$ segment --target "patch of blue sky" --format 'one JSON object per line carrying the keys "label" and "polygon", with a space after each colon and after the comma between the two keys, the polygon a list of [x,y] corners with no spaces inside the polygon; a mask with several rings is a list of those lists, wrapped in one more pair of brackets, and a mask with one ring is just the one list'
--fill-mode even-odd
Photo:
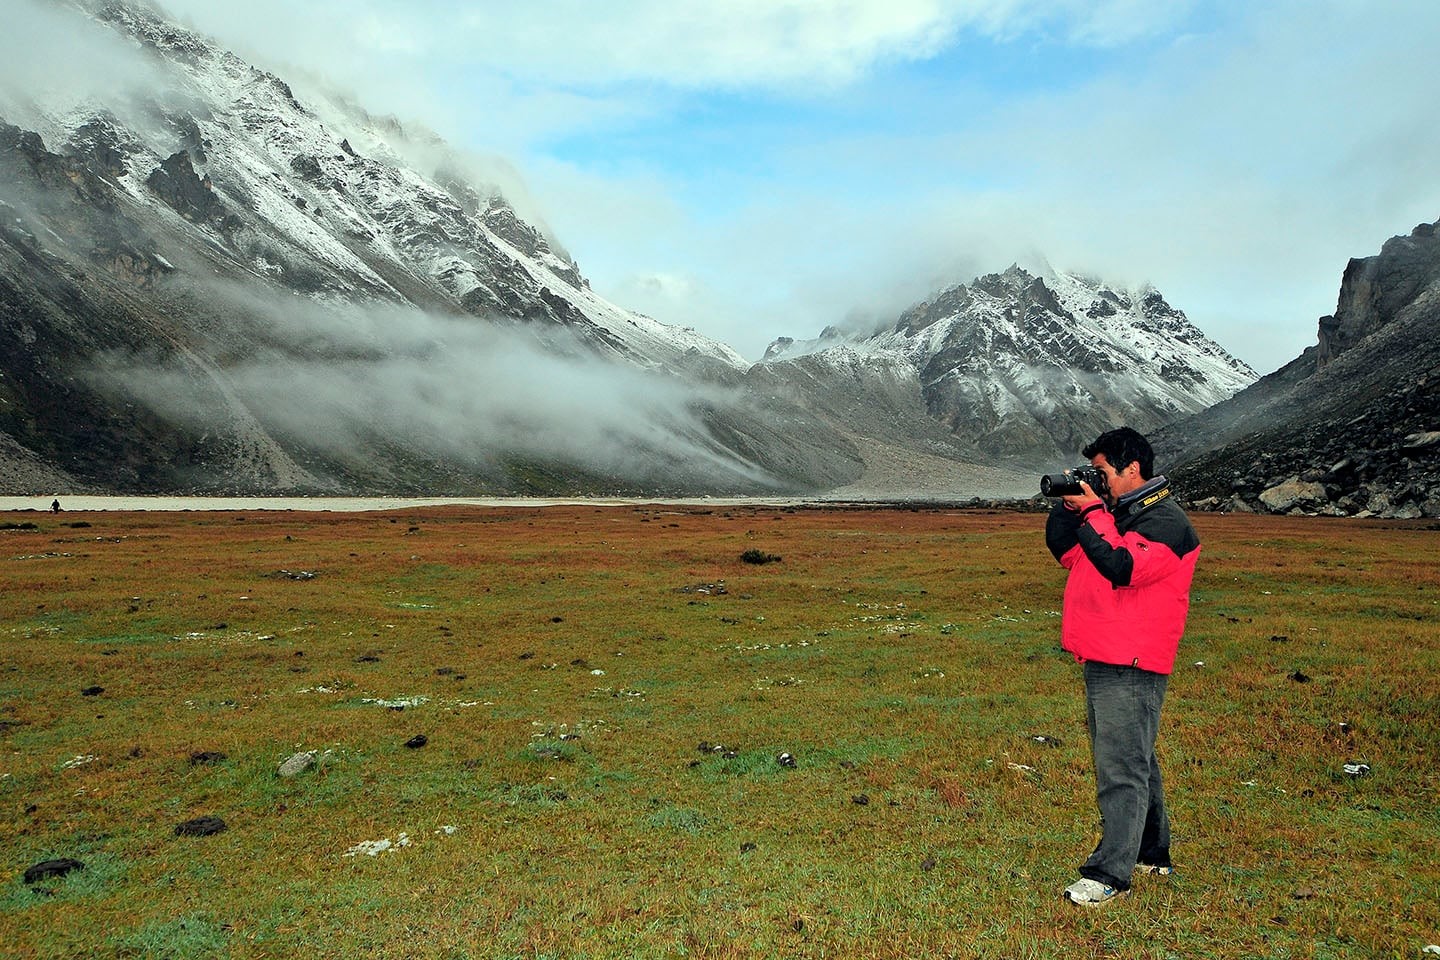
{"label": "patch of blue sky", "polygon": [[[1031,32],[999,40],[964,31],[935,55],[914,59],[888,57],[845,85],[680,89],[658,84],[634,84],[601,92],[599,96],[647,104],[610,124],[556,131],[534,149],[556,161],[603,175],[647,175],[668,183],[696,212],[775,189],[817,194],[858,189],[856,181],[884,175],[892,201],[933,189],[937,179],[967,189],[993,189],[1012,182],[1019,173],[1005,162],[944,163],[943,142],[961,142],[1026,103],[1049,99],[1133,71],[1203,24],[1193,10],[1186,22],[1115,45],[1074,42]],[[895,167],[911,156],[909,178]]]}

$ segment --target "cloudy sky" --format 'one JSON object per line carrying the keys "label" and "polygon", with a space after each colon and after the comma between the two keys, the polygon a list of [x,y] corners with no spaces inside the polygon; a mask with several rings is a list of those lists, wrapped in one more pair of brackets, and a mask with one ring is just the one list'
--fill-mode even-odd
{"label": "cloudy sky", "polygon": [[245,4],[160,0],[164,8],[281,75],[300,67],[354,92],[368,109],[427,124],[463,151],[506,159],[522,174],[543,217],[601,294],[666,321],[693,326],[755,359],[775,336],[812,337],[826,324],[888,318],[941,287],[1018,263],[1084,271],[1120,284],[1152,283],[1229,351],[1268,373],[1314,342],[1316,319],[1332,311],[1347,258],[1374,254],[1388,237],[1440,216],[1436,71],[1427,68],[1440,44],[1440,5],[1404,0],[711,0],[485,0],[463,4],[416,0],[252,0]]}

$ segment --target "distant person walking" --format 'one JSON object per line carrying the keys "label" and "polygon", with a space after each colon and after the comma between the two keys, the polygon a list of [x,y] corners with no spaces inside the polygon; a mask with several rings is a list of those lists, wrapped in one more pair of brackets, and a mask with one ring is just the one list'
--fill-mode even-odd
{"label": "distant person walking", "polygon": [[50,508],[52,513],[56,513],[61,512],[61,506],[58,498],[53,500]]}
{"label": "distant person walking", "polygon": [[1082,493],[1060,498],[1047,520],[1046,543],[1068,572],[1062,611],[1062,646],[1084,666],[1087,718],[1103,832],[1098,846],[1079,869],[1080,878],[1063,892],[1068,902],[1097,907],[1129,891],[1134,871],[1171,874],[1170,832],[1155,746],[1163,701],[1188,612],[1190,587],[1201,544],[1190,522],[1173,498],[1165,476],[1153,476],[1153,451],[1145,437],[1129,427],[1105,432],[1082,451],[1107,482],[1103,497],[1082,481]]}

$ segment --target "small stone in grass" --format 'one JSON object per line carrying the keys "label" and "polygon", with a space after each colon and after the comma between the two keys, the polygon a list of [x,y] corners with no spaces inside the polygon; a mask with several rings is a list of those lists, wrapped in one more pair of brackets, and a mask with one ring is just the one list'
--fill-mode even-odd
{"label": "small stone in grass", "polygon": [[405,742],[404,746],[411,749],[418,749],[425,746],[428,742],[428,738],[423,734],[418,734]]}
{"label": "small stone in grass", "polygon": [[293,777],[315,766],[317,758],[314,751],[303,751],[293,755],[281,764],[277,772],[280,777],[285,778]]}

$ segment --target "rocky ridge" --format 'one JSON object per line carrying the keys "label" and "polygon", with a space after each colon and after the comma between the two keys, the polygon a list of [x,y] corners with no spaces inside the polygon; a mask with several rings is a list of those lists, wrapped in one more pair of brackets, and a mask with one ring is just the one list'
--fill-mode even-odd
{"label": "rocky ridge", "polygon": [[1390,518],[1440,517],[1440,224],[1419,224],[1409,235],[1393,237],[1376,256],[1352,259],[1343,272],[1336,312],[1318,321],[1317,343],[1292,362],[1221,404],[1163,430],[1154,439],[1163,459],[1182,464],[1171,475],[1199,507],[1207,509]]}
{"label": "rocky ridge", "polygon": [[996,459],[1034,470],[1072,461],[1086,442],[1118,421],[1146,431],[1217,403],[1255,380],[1255,373],[1208,338],[1152,288],[1124,292],[1089,278],[1053,271],[1042,277],[1016,266],[952,287],[904,312],[891,326],[876,332],[848,332],[831,327],[813,341],[776,340],[760,363],[775,376],[835,382],[841,395],[829,398],[836,403],[868,394],[894,395],[894,383],[909,384],[916,406],[942,428],[948,443],[973,458]]}

